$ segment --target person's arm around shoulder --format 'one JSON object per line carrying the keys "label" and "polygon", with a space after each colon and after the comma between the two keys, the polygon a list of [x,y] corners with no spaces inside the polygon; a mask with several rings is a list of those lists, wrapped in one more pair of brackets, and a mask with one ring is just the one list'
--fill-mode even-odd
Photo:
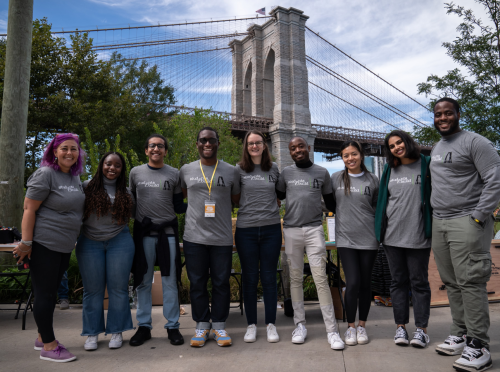
{"label": "person's arm around shoulder", "polygon": [[334,196],[331,177],[328,171],[328,170],[325,169],[324,181],[322,187],[322,194],[325,205],[328,210],[334,213],[336,212],[336,201]]}
{"label": "person's arm around shoulder", "polygon": [[378,202],[379,188],[379,180],[377,176],[375,174],[371,173],[370,173],[373,183],[372,202],[372,206],[374,211],[376,211]]}
{"label": "person's arm around shoulder", "polygon": [[234,168],[233,184],[232,185],[231,200],[235,205],[239,205],[239,203],[241,195],[241,187],[240,172],[241,168],[237,164]]}
{"label": "person's arm around shoulder", "polygon": [[187,198],[187,185],[184,178],[185,168],[188,165],[186,164],[182,166],[180,170],[179,176],[181,191],[183,195],[184,198]]}
{"label": "person's arm around shoulder", "polygon": [[135,167],[131,169],[129,173],[129,188],[131,192],[135,199],[137,199],[136,190],[135,177],[136,170],[135,172],[136,167]]}
{"label": "person's arm around shoulder", "polygon": [[385,231],[386,210],[388,198],[388,183],[391,171],[390,165],[386,163],[380,180],[379,187],[377,191],[377,199],[375,209],[375,234],[378,241],[381,242]]}
{"label": "person's arm around shoulder", "polygon": [[184,194],[181,187],[180,180],[180,172],[177,172],[177,179],[176,183],[174,187],[173,196],[174,212],[177,214],[181,214],[186,213],[187,209],[187,205],[184,201]]}
{"label": "person's arm around shoulder", "polygon": [[286,167],[279,175],[278,181],[275,188],[278,199],[282,200],[286,199],[286,183],[285,181]]}

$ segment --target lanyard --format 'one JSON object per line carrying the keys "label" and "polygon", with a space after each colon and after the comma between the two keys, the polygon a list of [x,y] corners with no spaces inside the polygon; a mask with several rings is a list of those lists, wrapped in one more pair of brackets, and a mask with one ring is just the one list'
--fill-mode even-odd
{"label": "lanyard", "polygon": [[211,200],[211,189],[213,180],[218,164],[218,159],[214,170],[212,176],[210,183],[210,185],[209,185],[202,168],[201,161],[199,162],[200,168],[206,184],[208,188],[209,192],[209,200]]}

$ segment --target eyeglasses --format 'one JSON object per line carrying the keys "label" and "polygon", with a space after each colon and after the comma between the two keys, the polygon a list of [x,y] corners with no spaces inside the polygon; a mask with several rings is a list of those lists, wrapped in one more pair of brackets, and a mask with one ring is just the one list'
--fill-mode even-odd
{"label": "eyeglasses", "polygon": [[152,144],[148,144],[148,147],[151,149],[155,149],[153,148],[158,147],[158,149],[164,149],[165,147],[165,145],[163,144],[158,144],[150,143]]}
{"label": "eyeglasses", "polygon": [[210,137],[212,138],[199,138],[198,141],[199,142],[204,145],[208,142],[209,144],[213,145],[217,143],[218,142],[217,138],[216,138]]}
{"label": "eyeglasses", "polygon": [[254,146],[254,145],[259,147],[262,146],[263,146],[263,141],[258,141],[256,142],[249,142],[248,141],[247,146],[250,148]]}

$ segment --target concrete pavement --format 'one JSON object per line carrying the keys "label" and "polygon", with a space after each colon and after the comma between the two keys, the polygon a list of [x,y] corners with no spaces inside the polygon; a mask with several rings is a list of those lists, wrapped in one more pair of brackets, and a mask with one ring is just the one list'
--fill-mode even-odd
{"label": "concrete pavement", "polygon": [[[20,369],[26,371],[84,371],[88,372],[113,371],[232,371],[236,372],[253,371],[327,371],[344,372],[379,371],[383,372],[428,371],[454,371],[452,364],[457,357],[440,356],[433,349],[449,335],[450,311],[447,307],[431,309],[429,332],[431,343],[429,348],[423,350],[410,347],[397,347],[393,341],[395,330],[391,308],[372,306],[367,325],[367,331],[370,338],[369,344],[348,347],[343,351],[332,351],[328,345],[319,305],[313,304],[306,306],[308,336],[304,345],[291,344],[291,334],[294,328],[293,320],[284,316],[283,311],[278,309],[277,326],[281,341],[272,345],[266,341],[263,303],[258,304],[259,320],[257,342],[251,344],[243,342],[246,326],[245,316],[240,315],[239,309],[232,309],[227,324],[227,330],[233,340],[233,346],[225,348],[218,347],[212,339],[203,348],[197,349],[189,347],[189,340],[194,332],[194,323],[191,318],[190,307],[186,306],[188,314],[181,317],[181,330],[186,342],[183,346],[173,346],[168,343],[161,307],[153,307],[153,338],[140,347],[130,347],[128,341],[135,331],[124,332],[124,344],[121,349],[113,350],[108,349],[109,336],[100,335],[98,350],[90,352],[83,350],[85,338],[80,336],[81,328],[81,305],[72,305],[69,310],[62,311],[56,308],[54,319],[56,338],[79,358],[72,363],[53,363],[39,360],[39,352],[33,350],[36,328],[32,313],[28,313],[27,330],[21,331],[21,319],[14,320],[14,311],[0,311],[0,371],[14,371]],[[490,304],[491,326],[490,330],[491,348],[494,365],[491,370],[500,371],[500,304]],[[341,335],[345,332],[347,324],[339,322]],[[413,325],[408,325],[408,331],[413,330]],[[135,310],[132,316],[135,323]]]}

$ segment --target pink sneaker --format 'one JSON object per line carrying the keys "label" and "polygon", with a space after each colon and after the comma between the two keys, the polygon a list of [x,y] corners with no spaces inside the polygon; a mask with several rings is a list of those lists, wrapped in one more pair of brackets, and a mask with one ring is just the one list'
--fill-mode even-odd
{"label": "pink sneaker", "polygon": [[36,338],[34,348],[34,350],[38,350],[38,351],[42,350],[44,345],[43,342],[39,342],[38,339],[39,338]]}
{"label": "pink sneaker", "polygon": [[58,345],[54,350],[48,351],[42,349],[40,355],[40,359],[55,362],[68,362],[72,361],[76,359],[76,356],[75,356],[71,353],[61,344],[57,341]]}

